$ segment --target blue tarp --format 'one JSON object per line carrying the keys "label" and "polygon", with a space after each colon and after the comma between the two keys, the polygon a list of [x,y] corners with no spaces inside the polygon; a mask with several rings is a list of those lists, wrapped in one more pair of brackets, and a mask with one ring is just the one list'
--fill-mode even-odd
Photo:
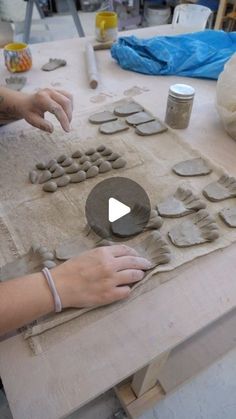
{"label": "blue tarp", "polygon": [[124,69],[146,74],[155,75],[174,75],[205,78],[216,79],[223,70],[224,65],[236,51],[236,32],[229,32],[209,30],[204,31],[174,36],[158,36],[148,39],[140,39],[134,36],[124,37],[120,37],[117,43],[112,46],[111,51],[112,57],[117,60],[120,66]]}

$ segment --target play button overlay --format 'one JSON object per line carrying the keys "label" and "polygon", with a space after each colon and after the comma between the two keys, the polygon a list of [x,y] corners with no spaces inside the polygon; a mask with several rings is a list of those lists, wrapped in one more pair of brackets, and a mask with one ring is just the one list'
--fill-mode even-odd
{"label": "play button overlay", "polygon": [[114,198],[109,198],[108,211],[108,216],[109,222],[113,222],[121,218],[127,214],[131,212],[131,208]]}
{"label": "play button overlay", "polygon": [[88,224],[99,237],[112,240],[122,240],[127,239],[140,233],[144,230],[149,220],[150,214],[150,202],[148,196],[143,188],[137,183],[129,178],[121,177],[112,177],[97,184],[91,191],[88,196],[85,207],[86,216]]}

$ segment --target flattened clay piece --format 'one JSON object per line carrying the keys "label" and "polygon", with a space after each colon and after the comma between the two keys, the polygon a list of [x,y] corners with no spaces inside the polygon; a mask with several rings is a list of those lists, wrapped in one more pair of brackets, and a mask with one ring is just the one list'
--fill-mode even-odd
{"label": "flattened clay piece", "polygon": [[137,245],[132,247],[143,257],[149,260],[152,264],[151,269],[161,264],[165,264],[169,262],[171,258],[171,253],[167,243],[161,236],[161,235],[158,231],[154,231],[149,234],[147,238],[146,238]]}
{"label": "flattened clay piece", "polygon": [[229,175],[223,175],[217,180],[219,181],[213,182],[211,183],[204,188],[202,192],[205,197],[209,200],[213,202],[221,201],[222,200],[231,198],[236,197],[236,178],[228,176]]}
{"label": "flattened clay piece", "polygon": [[101,144],[103,145],[99,145],[96,150],[97,152],[101,152],[105,150],[106,146],[105,148],[105,145]]}
{"label": "flattened clay piece", "polygon": [[79,160],[79,163],[82,164],[87,161],[90,161],[90,158],[87,156],[86,155],[82,156]]}
{"label": "flattened clay piece", "polygon": [[99,130],[101,133],[109,135],[124,131],[129,129],[129,126],[123,121],[118,120],[116,121],[104,123],[100,126]]}
{"label": "flattened clay piece", "polygon": [[101,158],[99,158],[99,159],[93,162],[92,165],[94,166],[98,166],[98,167],[105,161]]}
{"label": "flattened clay piece", "polygon": [[107,161],[112,161],[117,160],[120,156],[121,158],[120,154],[119,154],[115,152],[112,153],[112,154],[107,157]]}
{"label": "flattened clay piece", "polygon": [[112,168],[115,169],[123,168],[126,164],[127,163],[125,159],[121,157],[119,158],[113,162],[112,163]]}
{"label": "flattened clay piece", "polygon": [[77,150],[72,154],[72,158],[80,158],[82,155],[82,153],[78,150]]}
{"label": "flattened clay piece", "polygon": [[61,176],[64,175],[65,171],[65,169],[58,164],[58,165],[52,175],[53,178],[56,178]]}
{"label": "flattened clay piece", "polygon": [[44,261],[49,260],[54,260],[54,254],[52,252],[46,251],[48,252],[42,253],[42,258]]}
{"label": "flattened clay piece", "polygon": [[173,196],[169,196],[166,200],[157,205],[158,212],[161,216],[169,218],[176,217],[181,217],[199,210],[206,208],[206,204],[198,197],[192,193],[191,189],[186,189],[179,187]]}
{"label": "flattened clay piece", "polygon": [[99,167],[99,173],[104,173],[109,171],[113,168],[112,167],[111,163],[107,161],[103,161]]}
{"label": "flattened clay piece", "polygon": [[56,182],[58,187],[63,187],[69,184],[70,182],[70,177],[69,175],[66,175],[62,176],[63,177],[57,179]]}
{"label": "flattened clay piece", "polygon": [[12,76],[10,77],[5,79],[6,83],[6,87],[12,90],[18,91],[23,90],[21,89],[25,86],[27,79],[27,78],[23,76]]}
{"label": "flattened clay piece", "polygon": [[80,166],[77,164],[79,163],[73,162],[71,165],[66,168],[66,173],[68,173],[69,174],[78,172]]}
{"label": "flattened clay piece", "polygon": [[81,170],[82,171],[80,171],[75,174],[73,174],[69,177],[71,178],[70,182],[73,183],[78,183],[84,181],[86,178],[86,172]]}
{"label": "flattened clay piece", "polygon": [[156,120],[145,123],[141,124],[140,124],[135,128],[135,132],[139,135],[143,136],[147,136],[156,134],[161,133],[167,130],[168,128],[164,124],[157,120]]}
{"label": "flattened clay piece", "polygon": [[56,263],[54,261],[50,260],[47,260],[43,262],[43,266],[49,269],[51,269],[55,267],[56,267]]}
{"label": "flattened clay piece", "polygon": [[67,159],[67,156],[64,154],[63,154],[59,156],[57,160],[58,163],[62,163],[63,161]]}
{"label": "flattened clay piece", "polygon": [[187,219],[174,227],[169,231],[168,235],[173,244],[178,247],[187,247],[209,242],[216,240],[219,236],[219,231],[217,226],[213,219],[206,210],[202,209],[197,212],[198,213],[193,214]]}
{"label": "flattened clay piece", "polygon": [[56,159],[52,159],[47,163],[46,168],[49,169],[56,163],[57,163],[57,160]]}
{"label": "flattened clay piece", "polygon": [[222,209],[219,213],[219,214],[222,219],[229,227],[236,228],[236,207],[232,207],[234,208],[228,208]]}
{"label": "flattened clay piece", "polygon": [[146,112],[143,111],[143,112],[136,113],[126,118],[126,122],[130,125],[137,125],[152,121],[155,119],[154,117]]}
{"label": "flattened clay piece", "polygon": [[39,179],[39,183],[41,184],[45,182],[46,182],[51,179],[52,175],[50,171],[49,170],[45,170],[42,174]]}
{"label": "flattened clay piece", "polygon": [[58,68],[65,66],[67,64],[65,59],[56,59],[50,58],[48,63],[45,64],[40,68],[44,71],[52,71]]}
{"label": "flattened clay piece", "polygon": [[211,173],[212,169],[208,167],[205,161],[201,158],[194,158],[194,159],[183,161],[175,165],[172,169],[177,175],[182,176],[196,176],[207,175]]}
{"label": "flattened clay piece", "polygon": [[36,168],[40,170],[42,170],[46,169],[46,164],[42,162],[40,162],[36,164]]}
{"label": "flattened clay piece", "polygon": [[111,149],[107,147],[101,152],[102,157],[103,156],[107,156],[112,154],[113,153]]}
{"label": "flattened clay piece", "polygon": [[85,153],[85,155],[89,156],[95,153],[96,152],[95,148],[92,147],[88,149]]}
{"label": "flattened clay piece", "polygon": [[140,105],[134,102],[131,102],[126,104],[120,105],[114,108],[114,114],[118,116],[127,116],[131,115],[135,113],[141,112],[143,111],[143,107]]}
{"label": "flattened clay piece", "polygon": [[132,208],[132,211],[124,216],[110,223],[110,229],[113,234],[118,237],[130,237],[135,235],[141,233],[148,223],[150,216],[150,209],[147,207],[139,204],[135,204]]}
{"label": "flattened clay piece", "polygon": [[66,167],[70,166],[73,162],[74,162],[72,158],[68,157],[61,163],[61,166]]}
{"label": "flattened clay piece", "polygon": [[57,186],[56,182],[51,181],[46,183],[43,186],[43,190],[47,192],[55,192],[57,190]]}
{"label": "flattened clay piece", "polygon": [[35,170],[31,170],[33,171],[30,171],[29,176],[30,182],[33,184],[37,183],[38,179],[38,174]]}
{"label": "flattened clay piece", "polygon": [[92,115],[89,117],[89,121],[94,124],[100,124],[105,123],[110,121],[114,121],[118,119],[117,118],[112,112],[108,111],[104,111],[102,112],[96,113]]}
{"label": "flattened clay piece", "polygon": [[89,168],[86,174],[86,178],[91,178],[96,176],[99,172],[99,170],[97,166],[93,166]]}
{"label": "flattened clay piece", "polygon": [[60,166],[58,165],[60,164],[56,163],[52,165],[49,170],[50,170],[51,174],[52,173]]}
{"label": "flattened clay piece", "polygon": [[90,170],[89,169],[92,165],[92,163],[88,161],[86,161],[82,164],[81,169],[81,170],[86,172],[86,171]]}
{"label": "flattened clay piece", "polygon": [[156,210],[151,210],[150,215],[149,221],[148,222],[145,228],[145,230],[154,230],[158,229],[162,226],[163,222],[162,218],[161,218]]}
{"label": "flattened clay piece", "polygon": [[91,162],[94,162],[100,158],[100,153],[96,152],[91,156],[91,159],[90,157]]}

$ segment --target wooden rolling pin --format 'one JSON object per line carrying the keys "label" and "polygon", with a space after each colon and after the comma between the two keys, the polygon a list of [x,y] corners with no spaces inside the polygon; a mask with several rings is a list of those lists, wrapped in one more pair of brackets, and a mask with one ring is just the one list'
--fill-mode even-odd
{"label": "wooden rolling pin", "polygon": [[98,83],[98,73],[95,55],[92,45],[89,43],[87,43],[85,47],[86,63],[87,67],[87,71],[89,83],[89,86],[93,89],[95,89],[97,87]]}

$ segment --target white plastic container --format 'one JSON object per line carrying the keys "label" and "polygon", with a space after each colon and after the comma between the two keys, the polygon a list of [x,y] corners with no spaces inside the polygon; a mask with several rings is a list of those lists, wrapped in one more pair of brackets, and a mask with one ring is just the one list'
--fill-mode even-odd
{"label": "white plastic container", "polygon": [[145,20],[147,24],[147,26],[150,26],[163,25],[168,23],[171,13],[171,11],[170,7],[165,6],[161,6],[149,4],[145,9],[144,14]]}

